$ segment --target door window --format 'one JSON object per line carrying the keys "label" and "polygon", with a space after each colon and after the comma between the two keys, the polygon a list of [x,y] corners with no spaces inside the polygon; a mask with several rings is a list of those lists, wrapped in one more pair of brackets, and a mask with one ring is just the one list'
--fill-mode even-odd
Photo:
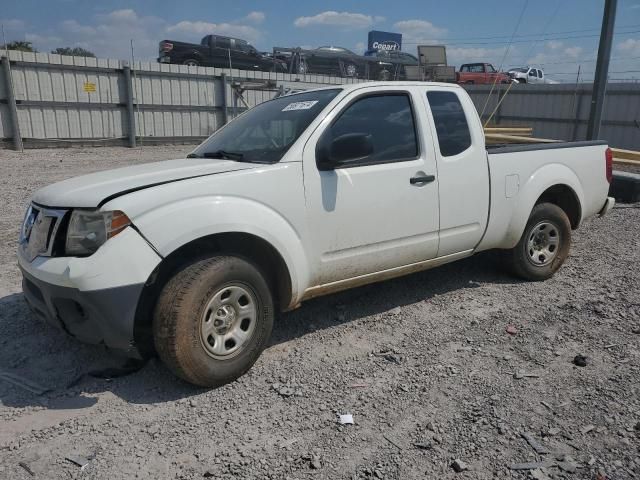
{"label": "door window", "polygon": [[344,135],[357,133],[369,135],[373,144],[373,151],[369,156],[349,164],[349,166],[355,166],[379,163],[385,163],[415,159],[418,155],[418,145],[413,113],[409,95],[404,93],[396,94],[389,93],[364,97],[357,100],[344,110],[340,116],[325,134],[329,136],[326,141],[332,141]]}
{"label": "door window", "polygon": [[543,76],[542,72],[541,70],[537,70],[537,72],[538,78],[542,78]]}
{"label": "door window", "polygon": [[229,49],[231,47],[230,40],[229,38],[221,37],[216,37],[215,42],[216,47],[221,48]]}
{"label": "door window", "polygon": [[455,93],[442,91],[428,91],[427,96],[435,123],[441,155],[445,157],[453,156],[463,152],[471,146],[471,136],[465,113],[458,97]]}
{"label": "door window", "polygon": [[531,69],[529,72],[529,76],[534,77],[536,77],[536,71],[535,69]]}

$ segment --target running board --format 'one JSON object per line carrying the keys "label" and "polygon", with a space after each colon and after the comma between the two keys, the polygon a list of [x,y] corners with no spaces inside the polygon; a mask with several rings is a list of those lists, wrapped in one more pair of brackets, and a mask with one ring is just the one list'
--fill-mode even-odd
{"label": "running board", "polygon": [[415,263],[363,275],[316,286],[306,289],[301,299],[303,301],[329,294],[373,283],[375,283],[429,269],[460,259],[470,256],[474,250],[467,250],[465,251]]}

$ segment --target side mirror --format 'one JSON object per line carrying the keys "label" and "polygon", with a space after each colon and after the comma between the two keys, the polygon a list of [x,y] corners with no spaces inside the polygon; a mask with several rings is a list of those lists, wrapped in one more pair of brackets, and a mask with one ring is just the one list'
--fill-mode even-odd
{"label": "side mirror", "polygon": [[350,133],[339,136],[331,141],[320,141],[316,153],[317,165],[320,170],[332,170],[347,165],[351,161],[358,160],[367,157],[373,153],[373,142],[370,134],[362,133]]}

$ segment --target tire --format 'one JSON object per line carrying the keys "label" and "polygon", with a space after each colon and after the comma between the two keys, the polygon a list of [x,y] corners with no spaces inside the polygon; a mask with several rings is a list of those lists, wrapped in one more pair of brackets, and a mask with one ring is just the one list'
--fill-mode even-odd
{"label": "tire", "polygon": [[381,81],[386,81],[390,80],[391,76],[391,74],[387,69],[380,71],[378,75],[378,80]]}
{"label": "tire", "polygon": [[525,84],[527,83],[526,79],[521,79],[519,78],[517,79],[518,83]]}
{"label": "tire", "polygon": [[357,77],[357,73],[358,74],[356,65],[352,63],[346,63],[344,67],[346,77],[353,77],[353,78]]}
{"label": "tire", "polygon": [[196,59],[190,58],[183,61],[183,65],[192,66],[199,66],[200,64],[200,62]]}
{"label": "tire", "polygon": [[273,326],[274,310],[271,292],[263,275],[251,262],[235,256],[217,256],[195,262],[177,273],[165,286],[160,294],[155,308],[153,322],[153,336],[156,349],[161,360],[174,374],[190,383],[204,387],[216,387],[233,381],[249,370],[266,346]]}
{"label": "tire", "polygon": [[472,85],[476,83],[472,80],[467,80],[469,81],[465,81],[465,84],[470,85]]}
{"label": "tire", "polygon": [[297,64],[296,73],[300,75],[302,75],[306,74],[308,69],[305,61],[299,61]]}
{"label": "tire", "polygon": [[569,219],[564,211],[555,204],[547,203],[542,203],[535,206],[532,211],[520,241],[513,249],[507,251],[506,259],[508,265],[514,274],[524,279],[532,281],[541,281],[552,277],[565,261],[569,254],[571,239],[571,227]]}

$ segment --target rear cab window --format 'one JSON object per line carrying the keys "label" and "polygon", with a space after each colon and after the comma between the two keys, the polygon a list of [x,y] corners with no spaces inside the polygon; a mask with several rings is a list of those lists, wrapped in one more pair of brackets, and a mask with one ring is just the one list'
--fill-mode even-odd
{"label": "rear cab window", "polygon": [[450,91],[434,91],[427,91],[427,98],[432,114],[436,130],[440,152],[443,157],[448,157],[457,155],[468,149],[472,144],[470,131],[466,116],[463,107],[457,94]]}

